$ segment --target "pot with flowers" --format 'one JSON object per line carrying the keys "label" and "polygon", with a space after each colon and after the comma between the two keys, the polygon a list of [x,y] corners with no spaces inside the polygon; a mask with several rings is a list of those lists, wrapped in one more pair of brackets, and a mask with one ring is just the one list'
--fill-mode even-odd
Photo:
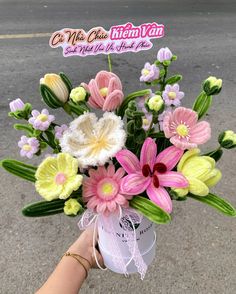
{"label": "pot with flowers", "polygon": [[[46,74],[40,81],[40,91],[44,102],[52,109],[63,108],[72,118],[70,125],[59,125],[54,117],[46,108],[41,111],[33,110],[31,104],[25,103],[19,98],[11,102],[9,116],[24,122],[13,125],[15,129],[25,133],[18,143],[21,156],[31,159],[34,155],[40,156],[47,147],[51,147],[51,154],[46,156],[38,166],[11,159],[1,160],[1,166],[9,172],[34,183],[36,190],[44,200],[26,205],[21,212],[27,217],[39,217],[62,213],[71,216],[81,215],[78,226],[82,229],[94,225],[94,250],[97,231],[99,236],[99,247],[107,267],[116,272],[126,274],[138,271],[143,279],[148,266],[154,258],[156,238],[154,224],[165,224],[171,220],[172,202],[191,198],[213,207],[226,215],[235,217],[236,210],[230,203],[209,190],[221,180],[221,172],[216,166],[217,162],[222,156],[223,150],[236,148],[236,134],[230,130],[222,132],[219,137],[219,147],[202,155],[200,147],[211,138],[211,125],[203,119],[212,104],[212,97],[220,93],[223,81],[211,76],[203,82],[202,88],[191,109],[181,106],[184,95],[179,86],[182,76],[178,74],[169,77],[169,68],[177,58],[168,48],[161,48],[157,54],[157,59],[151,64],[147,62],[141,72],[140,80],[147,86],[143,89],[125,96],[120,78],[111,71],[101,71],[87,84],[83,82],[77,87],[73,88],[69,79],[65,74]],[[96,109],[101,111],[102,115],[98,117]]]}

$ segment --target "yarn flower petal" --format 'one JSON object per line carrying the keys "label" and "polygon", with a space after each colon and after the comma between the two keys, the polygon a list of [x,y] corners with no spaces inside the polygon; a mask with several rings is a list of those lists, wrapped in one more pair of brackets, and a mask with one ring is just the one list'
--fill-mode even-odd
{"label": "yarn flower petal", "polygon": [[47,157],[39,166],[35,174],[36,180],[35,186],[38,193],[44,198],[49,201],[60,198],[61,199],[66,199],[70,196],[72,192],[78,189],[82,183],[83,176],[78,174],[78,160],[72,157],[71,155],[63,153],[59,153],[56,157]]}
{"label": "yarn flower petal", "polygon": [[125,145],[126,134],[123,128],[123,123],[121,119],[113,113],[105,112],[103,117],[98,120],[95,114],[91,113],[85,113],[78,118],[71,122],[69,129],[64,132],[62,138],[60,138],[60,143],[62,151],[70,154],[78,158],[81,167],[103,165],[120,150]]}
{"label": "yarn flower petal", "polygon": [[174,146],[169,147],[156,156],[157,152],[157,147],[155,141],[151,138],[146,138],[143,144],[141,151],[140,162],[137,162],[136,156],[128,150],[121,150],[116,155],[117,160],[126,171],[129,174],[123,178],[121,184],[121,188],[122,192],[131,195],[137,195],[144,192],[145,190],[149,198],[162,208],[168,212],[171,212],[172,208],[171,198],[168,193],[163,187],[167,187],[184,188],[188,186],[188,181],[180,172],[171,171],[177,164],[184,151]]}
{"label": "yarn flower petal", "polygon": [[198,117],[196,112],[191,109],[186,108],[182,107],[179,107],[172,112],[168,112],[165,116],[163,122],[163,128],[166,138],[170,138],[170,142],[177,147],[183,149],[183,150],[188,149],[196,148],[198,144],[203,144],[209,140],[211,136],[211,130],[210,125],[207,121],[197,122]]}
{"label": "yarn flower petal", "polygon": [[92,210],[96,213],[107,215],[119,212],[119,207],[129,207],[128,199],[132,199],[132,196],[127,195],[122,192],[121,187],[122,176],[124,175],[124,170],[120,167],[116,172],[114,165],[110,164],[107,168],[104,166],[100,166],[96,169],[89,169],[89,177],[84,180],[83,187],[83,198],[88,208]]}

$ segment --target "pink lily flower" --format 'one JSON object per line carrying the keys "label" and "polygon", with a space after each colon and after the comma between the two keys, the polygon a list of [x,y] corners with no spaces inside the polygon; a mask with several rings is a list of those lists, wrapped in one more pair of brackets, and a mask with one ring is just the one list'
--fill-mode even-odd
{"label": "pink lily flower", "polygon": [[102,109],[104,111],[112,111],[119,107],[123,101],[124,95],[122,89],[122,85],[120,80],[118,76],[113,73],[105,71],[99,71],[94,79],[90,80],[89,84],[87,86],[84,82],[82,85],[90,92],[90,96],[88,102],[91,107],[96,108]]}
{"label": "pink lily flower", "polygon": [[123,178],[121,182],[121,188],[122,192],[128,195],[137,195],[142,193],[146,190],[148,197],[161,208],[170,213],[172,210],[172,202],[168,193],[164,187],[183,188],[188,186],[188,181],[180,172],[171,171],[176,165],[182,156],[184,151],[174,146],[170,146],[157,155],[157,146],[155,142],[152,138],[146,138],[143,144],[139,161],[135,154],[128,150],[121,150],[116,154],[116,158],[121,165],[128,174],[128,175]]}

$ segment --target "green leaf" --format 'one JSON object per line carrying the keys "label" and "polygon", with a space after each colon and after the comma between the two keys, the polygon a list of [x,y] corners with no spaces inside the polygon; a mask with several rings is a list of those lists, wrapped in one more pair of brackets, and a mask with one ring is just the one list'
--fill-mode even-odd
{"label": "green leaf", "polygon": [[42,97],[44,101],[49,107],[54,109],[62,107],[64,104],[65,103],[61,102],[51,90],[50,88],[43,84],[40,84],[40,92]]}
{"label": "green leaf", "polygon": [[129,201],[130,206],[135,209],[137,210],[151,221],[158,224],[164,224],[168,223],[171,219],[170,215],[159,207],[159,206],[156,205],[151,201],[146,198],[139,196],[134,196],[132,200]]}
{"label": "green leaf", "polygon": [[122,117],[122,119],[125,113],[125,111],[128,107],[129,102],[134,100],[138,97],[142,97],[146,95],[150,95],[150,89],[144,89],[146,90],[142,90],[135,92],[134,92],[128,95],[123,101],[121,105],[117,111],[117,115]]}
{"label": "green leaf", "polygon": [[22,209],[22,213],[24,216],[31,217],[37,217],[51,215],[61,213],[64,211],[64,206],[65,200],[57,199],[58,200],[48,201],[43,201],[32,203],[26,206]]}
{"label": "green leaf", "polygon": [[69,92],[70,93],[73,87],[71,82],[69,78],[62,72],[60,72],[59,75],[65,84]]}
{"label": "green leaf", "polygon": [[236,215],[236,210],[229,202],[218,196],[211,193],[210,193],[206,196],[197,196],[192,194],[188,194],[188,196],[203,203],[207,204],[213,207],[222,213],[228,216],[235,217]]}
{"label": "green leaf", "polygon": [[207,96],[207,95],[204,91],[199,94],[199,95],[196,99],[192,108],[192,109],[198,113],[198,119],[202,118],[207,112],[210,107],[212,103],[212,96]]}
{"label": "green leaf", "polygon": [[217,149],[213,151],[212,151],[203,155],[208,156],[209,156],[213,158],[216,162],[221,158],[223,154],[223,150],[221,149]]}
{"label": "green leaf", "polygon": [[14,127],[16,130],[25,131],[29,133],[31,135],[33,134],[34,130],[31,125],[27,124],[14,124]]}
{"label": "green leaf", "polygon": [[172,85],[176,83],[181,80],[182,80],[182,75],[177,75],[179,74],[175,75],[169,78],[165,81],[165,84],[169,84]]}
{"label": "green leaf", "polygon": [[[39,217],[52,215],[65,212],[64,211],[64,204],[67,199],[66,200],[56,199],[57,200],[47,201],[41,201],[33,203],[30,204],[25,206],[22,210],[22,214],[25,216],[30,217]],[[77,215],[81,214],[85,211],[84,210],[81,206],[81,208]]]}
{"label": "green leaf", "polygon": [[24,179],[29,181],[34,182],[36,181],[35,177],[35,173],[37,169],[37,167],[32,165],[29,165],[19,161],[10,159],[5,159],[1,161],[0,164],[6,171]]}

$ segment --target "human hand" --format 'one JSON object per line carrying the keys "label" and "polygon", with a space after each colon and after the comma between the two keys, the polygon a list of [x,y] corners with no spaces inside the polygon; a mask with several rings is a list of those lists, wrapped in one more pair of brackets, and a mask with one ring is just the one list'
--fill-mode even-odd
{"label": "human hand", "polygon": [[[81,256],[87,259],[92,266],[92,268],[97,268],[97,264],[95,260],[93,249],[93,236],[94,228],[90,227],[92,228],[87,228],[79,237],[70,247],[68,250],[71,253],[79,254]],[[101,255],[95,247],[95,251],[97,259],[99,263],[102,267],[106,267],[104,265],[103,259]],[[96,237],[96,241],[95,245],[97,245],[97,235]]]}

